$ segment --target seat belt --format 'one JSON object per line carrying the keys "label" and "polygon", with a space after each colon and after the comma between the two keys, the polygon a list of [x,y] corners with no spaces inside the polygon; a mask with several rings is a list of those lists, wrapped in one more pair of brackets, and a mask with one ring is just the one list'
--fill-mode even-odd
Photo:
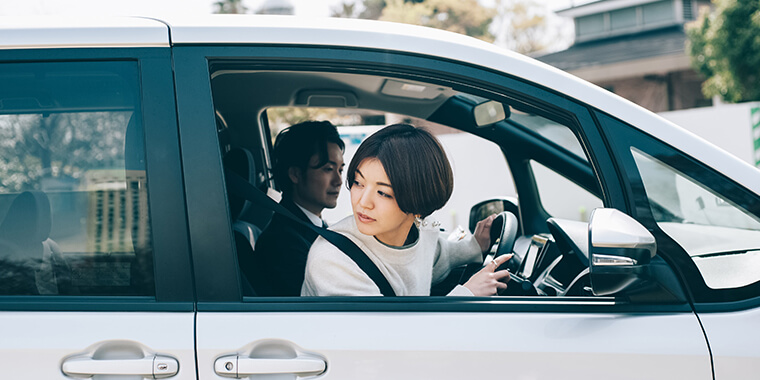
{"label": "seat belt", "polygon": [[226,188],[238,196],[286,217],[289,219],[307,227],[314,231],[343,252],[357,264],[370,278],[376,285],[384,296],[397,296],[386,278],[372,260],[351,240],[347,237],[339,233],[315,226],[311,223],[307,223],[296,216],[289,210],[273,200],[263,192],[237,174],[225,169]]}

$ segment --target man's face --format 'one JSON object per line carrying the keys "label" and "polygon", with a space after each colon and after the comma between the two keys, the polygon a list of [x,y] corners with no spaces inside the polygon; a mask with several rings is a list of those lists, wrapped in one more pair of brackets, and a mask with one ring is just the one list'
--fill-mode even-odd
{"label": "man's face", "polygon": [[313,213],[317,215],[321,215],[321,211],[325,208],[332,208],[336,207],[339,193],[342,186],[342,174],[344,167],[343,152],[337,144],[328,142],[327,146],[328,160],[326,164],[320,167],[315,167],[319,162],[319,155],[315,154],[311,157],[307,168],[305,172],[298,168],[292,167],[289,172],[291,180],[293,183],[293,200],[301,206]]}

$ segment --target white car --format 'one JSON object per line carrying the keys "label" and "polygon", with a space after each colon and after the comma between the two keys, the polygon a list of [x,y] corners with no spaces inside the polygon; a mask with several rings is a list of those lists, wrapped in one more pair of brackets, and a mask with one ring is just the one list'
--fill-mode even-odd
{"label": "white car", "polygon": [[[468,37],[426,28],[379,22],[252,15],[160,20],[144,18],[0,18],[0,379],[218,379],[223,378],[432,379],[505,378],[528,379],[751,379],[760,368],[760,172],[722,150],[645,110],[606,91],[539,62]],[[253,231],[263,229],[272,213],[256,202],[230,202],[224,179],[230,151],[245,151],[248,182],[264,191],[275,192],[270,176],[272,140],[281,120],[293,120],[299,115],[326,115],[355,126],[388,124],[398,119],[429,127],[448,147],[465,146],[452,154],[456,175],[480,178],[457,183],[454,199],[472,206],[471,222],[492,211],[504,212],[503,235],[492,253],[515,252],[508,292],[498,297],[445,297],[438,295],[473,271],[470,267],[433,289],[430,297],[258,297],[240,261],[253,249],[236,239],[234,223],[246,222]]]}

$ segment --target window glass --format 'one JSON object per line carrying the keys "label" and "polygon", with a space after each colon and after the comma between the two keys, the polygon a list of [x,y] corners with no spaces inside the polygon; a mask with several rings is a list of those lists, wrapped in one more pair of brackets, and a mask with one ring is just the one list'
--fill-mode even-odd
{"label": "window glass", "polygon": [[576,184],[548,168],[536,162],[531,160],[531,168],[533,172],[543,208],[552,216],[556,218],[567,219],[587,222],[592,210],[599,207],[604,207],[602,201],[597,197]]}
{"label": "window glass", "polygon": [[605,30],[604,14],[596,14],[577,18],[576,21],[577,30],[576,33],[579,36],[584,36],[598,34],[604,32]]}
{"label": "window glass", "polygon": [[652,24],[675,20],[674,2],[667,0],[669,1],[662,1],[646,4],[642,6],[643,20],[644,25]]}
{"label": "window glass", "polygon": [[[451,231],[460,226],[467,229],[470,208],[480,201],[491,198],[516,195],[512,177],[503,154],[497,145],[480,137],[425,120],[405,115],[365,110],[357,110],[322,108],[306,108],[287,107],[267,109],[272,139],[284,128],[303,120],[328,120],[338,127],[339,132],[346,146],[344,160],[347,167],[357,148],[365,138],[387,125],[403,122],[428,129],[438,138],[445,150],[452,166],[454,174],[454,190],[448,203],[441,209],[432,214],[428,219],[440,223],[441,228]],[[349,193],[344,186],[339,196],[337,208],[323,210],[323,216],[328,223],[333,223],[352,213]],[[488,170],[472,169],[482,167],[484,162],[488,162]]]}
{"label": "window glass", "polygon": [[537,133],[568,151],[584,161],[588,161],[584,151],[577,138],[569,128],[553,121],[536,115],[528,114],[517,111],[513,111],[510,116],[510,120],[517,123],[521,126],[531,130]]}
{"label": "window glass", "polygon": [[137,64],[133,62],[59,62],[45,63],[0,64],[0,166],[0,295],[154,295],[152,255],[148,210],[144,147],[139,109]]}
{"label": "window glass", "polygon": [[708,287],[715,289],[735,288],[751,284],[760,280],[760,222],[757,217],[736,206],[704,184],[698,182],[668,165],[632,147],[633,156],[641,176],[654,218],[660,228],[686,250],[695,263]]}
{"label": "window glass", "polygon": [[632,8],[628,8],[612,11],[610,13],[610,24],[611,30],[618,30],[633,27],[637,25],[637,12],[635,7],[630,7]]}

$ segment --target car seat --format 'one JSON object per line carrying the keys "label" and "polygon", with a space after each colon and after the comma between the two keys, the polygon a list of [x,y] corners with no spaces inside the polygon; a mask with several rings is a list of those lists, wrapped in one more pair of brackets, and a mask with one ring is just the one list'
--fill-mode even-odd
{"label": "car seat", "polygon": [[[239,266],[243,277],[243,289],[245,295],[256,295],[251,284],[253,265],[253,255],[256,241],[261,233],[262,229],[248,220],[246,216],[253,213],[251,202],[229,191],[228,192],[229,209]],[[232,148],[224,157],[224,167],[229,171],[241,177],[259,188],[266,187],[266,178],[262,172],[258,170],[253,154],[245,148]]]}
{"label": "car seat", "polygon": [[11,271],[16,273],[2,273],[0,285],[0,294],[30,294],[48,295],[59,294],[59,291],[70,286],[70,272],[58,246],[49,236],[51,231],[52,221],[50,202],[46,194],[40,191],[27,191],[18,195],[12,202],[0,227],[0,257],[3,261],[3,271]]}

